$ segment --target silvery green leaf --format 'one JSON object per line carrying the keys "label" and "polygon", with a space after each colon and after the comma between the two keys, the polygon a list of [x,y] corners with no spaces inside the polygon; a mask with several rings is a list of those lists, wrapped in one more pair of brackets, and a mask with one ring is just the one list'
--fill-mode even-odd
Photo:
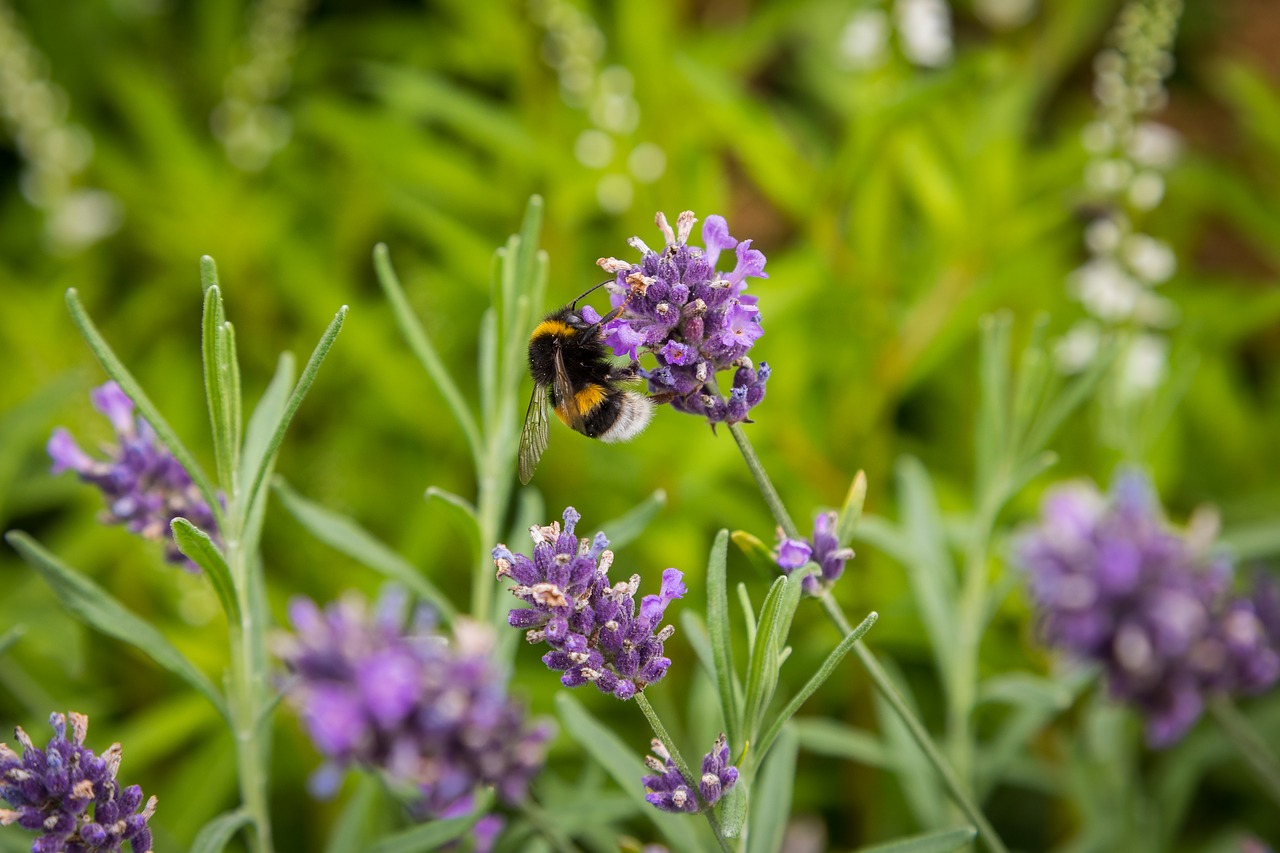
{"label": "silvery green leaf", "polygon": [[950,853],[964,848],[976,838],[977,830],[971,826],[917,835],[867,847],[859,848],[858,853]]}
{"label": "silvery green leaf", "polygon": [[891,767],[892,759],[882,742],[875,734],[824,718],[802,718],[792,721],[802,748],[810,752],[850,760],[864,765],[887,769]]}
{"label": "silvery green leaf", "polygon": [[784,727],[750,790],[751,806],[748,817],[749,830],[747,853],[775,853],[781,849],[786,826],[790,816],[799,740],[791,727]]}
{"label": "silvery green leaf", "polygon": [[736,745],[741,744],[742,725],[741,710],[741,689],[733,664],[731,636],[731,622],[727,592],[727,531],[721,530],[717,535],[710,553],[707,572],[707,626],[710,636],[714,676],[729,741]]}
{"label": "silvery green leaf", "polygon": [[466,835],[480,818],[488,812],[494,802],[491,790],[477,795],[475,806],[471,814],[454,818],[429,821],[390,835],[365,848],[366,853],[424,853],[438,849]]}
{"label": "silvery green leaf", "polygon": [[171,532],[180,551],[201,568],[215,591],[229,624],[237,624],[240,619],[240,610],[233,578],[223,555],[208,535],[185,518],[177,517],[170,522]]}
{"label": "silvery green leaf", "polygon": [[221,853],[239,829],[251,823],[251,816],[243,809],[238,809],[220,815],[206,823],[195,837],[189,853]]}

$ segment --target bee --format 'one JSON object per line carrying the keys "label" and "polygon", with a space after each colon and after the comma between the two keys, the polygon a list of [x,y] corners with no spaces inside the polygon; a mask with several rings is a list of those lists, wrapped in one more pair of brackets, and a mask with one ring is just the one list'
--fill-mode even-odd
{"label": "bee", "polygon": [[594,323],[587,322],[577,310],[577,303],[606,282],[602,282],[563,307],[549,314],[535,327],[529,339],[528,362],[534,386],[521,434],[518,455],[518,472],[522,485],[529,482],[548,443],[547,400],[562,423],[584,435],[610,443],[630,440],[643,431],[653,416],[654,401],[646,394],[620,387],[624,383],[638,379],[638,364],[621,367],[614,363],[602,334],[602,326],[619,315],[623,308],[614,309]]}

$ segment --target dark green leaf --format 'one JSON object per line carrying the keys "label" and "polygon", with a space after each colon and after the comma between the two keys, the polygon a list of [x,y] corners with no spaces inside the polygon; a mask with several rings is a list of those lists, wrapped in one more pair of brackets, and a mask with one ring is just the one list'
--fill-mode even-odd
{"label": "dark green leaf", "polygon": [[859,849],[858,853],[949,853],[964,848],[976,838],[978,832],[972,826],[918,835]]}

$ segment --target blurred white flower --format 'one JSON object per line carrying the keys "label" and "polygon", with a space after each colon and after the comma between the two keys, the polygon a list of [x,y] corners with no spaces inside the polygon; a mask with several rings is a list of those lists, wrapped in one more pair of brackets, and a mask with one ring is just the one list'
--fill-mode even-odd
{"label": "blurred white flower", "polygon": [[1085,231],[1085,243],[1091,253],[1096,255],[1111,254],[1117,250],[1129,226],[1126,218],[1122,216],[1105,215],[1096,218],[1087,225]]}
{"label": "blurred white flower", "polygon": [[1176,131],[1166,125],[1152,121],[1140,122],[1134,129],[1128,144],[1128,152],[1133,161],[1139,165],[1154,169],[1163,170],[1170,168],[1175,162],[1181,150],[1181,137]]}
{"label": "blurred white flower", "polygon": [[879,67],[887,60],[890,26],[889,18],[886,12],[878,8],[864,8],[856,11],[850,18],[841,33],[839,51],[844,65],[855,70],[867,70]]}
{"label": "blurred white flower", "polygon": [[1159,284],[1168,280],[1176,270],[1177,264],[1176,257],[1170,246],[1162,241],[1145,234],[1131,234],[1124,240],[1123,255],[1125,262],[1137,277],[1150,284]]}
{"label": "blurred white flower", "polygon": [[628,156],[628,169],[633,177],[640,183],[651,183],[659,179],[665,171],[666,165],[666,155],[658,145],[647,142],[637,144]]}
{"label": "blurred white flower", "polygon": [[1011,29],[1027,23],[1033,16],[1036,10],[1036,0],[974,0],[974,12],[983,23],[994,29]]}
{"label": "blurred white flower", "polygon": [[1060,370],[1065,373],[1078,373],[1089,365],[1096,356],[1100,346],[1101,334],[1099,326],[1094,322],[1087,320],[1078,321],[1062,338],[1057,341],[1054,350],[1055,359]]}
{"label": "blurred white flower", "polygon": [[1107,257],[1099,257],[1090,260],[1071,275],[1071,283],[1075,294],[1090,314],[1105,322],[1117,322],[1126,320],[1132,317],[1144,290],[1143,286],[1126,273],[1116,261]]}
{"label": "blurred white flower", "polygon": [[904,56],[914,64],[925,67],[941,67],[952,59],[953,50],[950,9],[945,0],[896,0],[894,10]]}
{"label": "blurred white flower", "polygon": [[1168,356],[1168,342],[1161,336],[1150,334],[1141,334],[1132,341],[1122,359],[1119,377],[1122,391],[1135,394],[1142,394],[1150,391],[1158,386],[1166,373]]}
{"label": "blurred white flower", "polygon": [[46,221],[46,232],[55,251],[77,251],[115,232],[122,222],[123,212],[120,203],[109,193],[101,190],[81,189],[70,192],[59,200]]}
{"label": "blurred white flower", "polygon": [[1133,177],[1129,185],[1128,192],[1129,203],[1135,208],[1144,211],[1154,209],[1162,199],[1164,194],[1165,184],[1163,176],[1152,170],[1143,170]]}
{"label": "blurred white flower", "polygon": [[588,129],[579,134],[574,146],[574,153],[577,160],[584,166],[598,169],[603,168],[612,162],[614,155],[614,147],[613,138],[606,132],[596,129]]}

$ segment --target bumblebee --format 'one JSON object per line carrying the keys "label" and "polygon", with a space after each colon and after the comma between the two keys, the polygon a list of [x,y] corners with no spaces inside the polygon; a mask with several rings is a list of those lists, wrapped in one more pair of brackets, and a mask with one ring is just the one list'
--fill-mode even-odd
{"label": "bumblebee", "polygon": [[600,327],[620,314],[621,308],[613,310],[594,323],[588,323],[576,309],[577,303],[601,285],[596,285],[569,304],[549,314],[534,329],[529,339],[528,362],[534,386],[520,438],[518,457],[518,473],[522,485],[529,482],[548,443],[547,400],[562,423],[584,435],[610,443],[630,440],[642,432],[652,418],[654,403],[646,394],[622,388],[622,383],[637,379],[638,365],[634,362],[624,368],[614,364]]}

